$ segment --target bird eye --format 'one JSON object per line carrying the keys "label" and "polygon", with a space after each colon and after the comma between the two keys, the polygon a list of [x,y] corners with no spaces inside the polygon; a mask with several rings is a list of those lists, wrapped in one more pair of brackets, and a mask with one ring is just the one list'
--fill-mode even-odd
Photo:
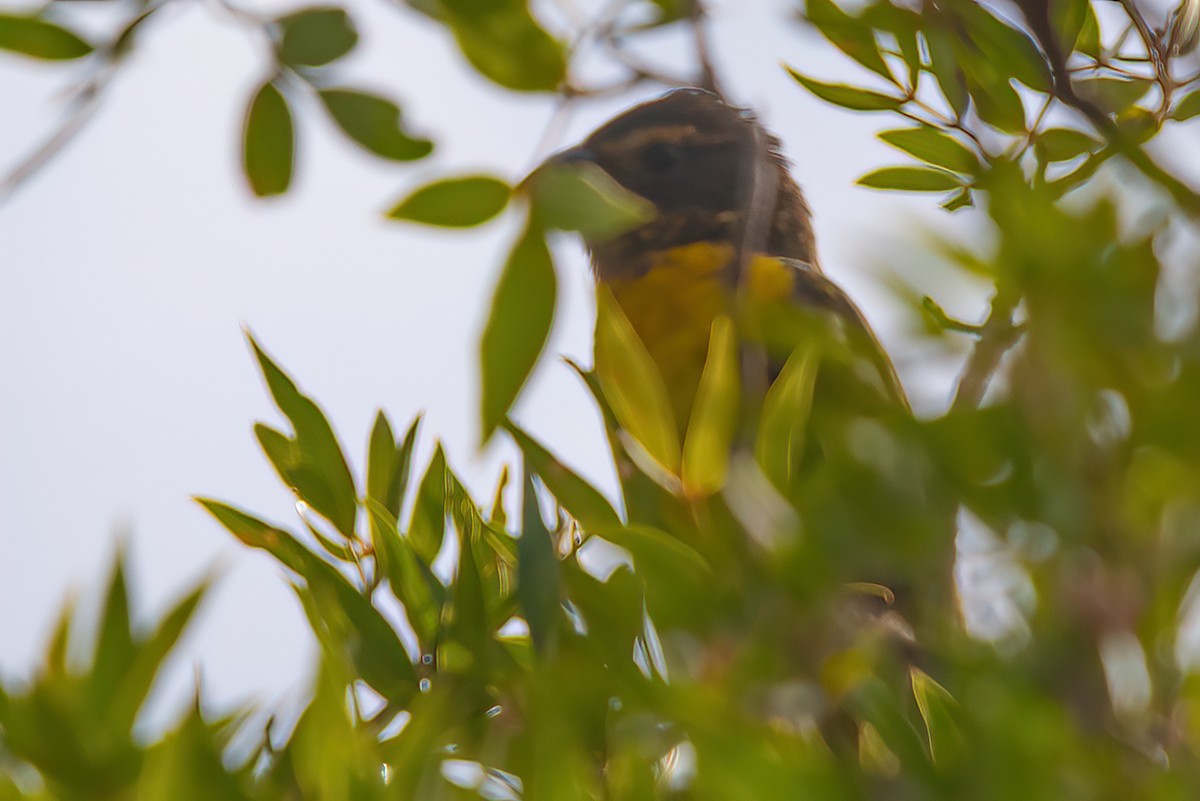
{"label": "bird eye", "polygon": [[649,171],[659,175],[667,175],[673,171],[679,159],[679,151],[675,146],[664,142],[654,142],[647,146],[642,153],[643,166]]}

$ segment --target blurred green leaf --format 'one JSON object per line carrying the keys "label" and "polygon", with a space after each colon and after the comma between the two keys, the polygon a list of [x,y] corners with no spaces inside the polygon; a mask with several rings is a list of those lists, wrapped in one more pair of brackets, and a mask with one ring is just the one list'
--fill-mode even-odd
{"label": "blurred green leaf", "polygon": [[1200,115],[1200,90],[1195,90],[1180,101],[1176,106],[1172,115],[1173,119],[1180,121],[1188,120]]}
{"label": "blurred green leaf", "polygon": [[955,720],[958,704],[948,691],[920,669],[913,667],[910,671],[912,691],[922,718],[925,723],[931,755],[935,762],[942,763],[960,756],[964,748],[962,735]]}
{"label": "blurred green leaf", "polygon": [[68,60],[83,57],[93,52],[93,46],[73,32],[38,17],[0,13],[0,49],[44,60]]}
{"label": "blurred green leaf", "polygon": [[682,582],[698,587],[710,586],[714,578],[713,568],[696,550],[668,533],[645,525],[633,525],[597,529],[594,534],[629,551],[633,558],[636,571],[649,582],[648,588],[674,586]]}
{"label": "blurred green leaf", "polygon": [[[1084,19],[1075,42],[1075,47],[1078,51],[1086,54],[1096,59],[1100,57],[1102,48],[1101,35],[1095,9],[1090,1],[1082,3],[1084,7]],[[1079,2],[1079,0],[1067,0],[1071,2]]]}
{"label": "blurred green leaf", "polygon": [[796,347],[768,391],[763,403],[762,415],[755,447],[756,462],[776,488],[785,492],[790,488],[804,450],[806,432],[819,363],[819,350],[811,343],[802,343]]}
{"label": "blurred green leaf", "polygon": [[896,82],[880,53],[872,28],[867,22],[849,15],[831,0],[806,0],[806,17],[832,44],[863,66],[881,76],[890,83]]}
{"label": "blurred green leaf", "polygon": [[376,502],[368,502],[367,509],[371,517],[373,537],[376,553],[394,595],[403,604],[407,618],[424,650],[430,652],[436,640],[440,625],[442,608],[446,599],[445,588],[415,552],[410,541],[399,532],[396,520],[389,511]]}
{"label": "blurred green leaf", "polygon": [[112,700],[122,679],[135,659],[136,649],[131,628],[131,615],[125,576],[123,555],[118,554],[113,565],[99,621],[98,632],[92,664],[92,673],[88,696],[89,709],[94,719],[102,719]]}
{"label": "blurred green leaf", "polygon": [[963,67],[996,70],[998,80],[1008,81],[1010,77],[1037,91],[1050,91],[1051,81],[1049,69],[1037,46],[1026,33],[1007,24],[992,14],[989,7],[976,3],[952,3],[945,7],[950,13],[961,32],[967,34],[960,40],[965,50],[962,60]]}
{"label": "blurred green leaf", "polygon": [[1059,42],[1065,54],[1069,54],[1073,52],[1084,28],[1088,21],[1091,4],[1090,0],[1049,0],[1050,14],[1054,29],[1059,38]]}
{"label": "blurred green leaf", "polygon": [[609,290],[602,285],[598,288],[595,340],[595,371],[604,395],[622,427],[644,448],[648,455],[673,474],[678,474],[680,459],[680,444],[666,386],[659,370]]}
{"label": "blurred green leaf", "polygon": [[243,170],[255,195],[265,197],[284,193],[289,188],[293,171],[295,140],[292,117],[286,100],[274,83],[268,82],[261,86],[249,104],[246,117],[243,147]]}
{"label": "blurred green leaf", "polygon": [[956,38],[940,24],[940,20],[934,16],[927,16],[925,20],[926,24],[922,32],[929,54],[929,69],[937,80],[940,90],[955,113],[960,118],[966,113],[970,103],[970,96],[956,51]]}
{"label": "blurred green leaf", "polygon": [[490,311],[482,336],[480,348],[481,382],[481,438],[485,443],[507,417],[521,390],[537,363],[551,331],[556,307],[557,281],[553,264],[541,228],[531,219],[510,252],[494,292]]}
{"label": "blurred green leaf", "polygon": [[543,522],[531,476],[527,471],[523,483],[523,510],[521,536],[517,539],[518,553],[517,593],[523,616],[528,624],[531,638],[537,651],[544,654],[554,643],[560,616],[560,581],[558,571],[559,562],[549,531]]}
{"label": "blurred green leaf", "polygon": [[297,573],[302,573],[305,564],[304,547],[290,533],[263,521],[243,511],[213,499],[198,497],[194,499],[220,523],[244,544],[250,547],[265,550],[286,567]]}
{"label": "blurred green leaf", "polygon": [[934,166],[961,173],[971,173],[979,169],[979,161],[969,149],[947,134],[934,128],[922,126],[923,127],[891,130],[878,133],[880,139],[913,156]]}
{"label": "blurred green leaf", "polygon": [[347,462],[332,427],[319,407],[298,389],[296,385],[270,358],[251,335],[247,335],[271,395],[277,406],[292,424],[294,435],[289,438],[265,433],[269,430],[262,426],[255,428],[260,441],[280,476],[312,509],[327,518],[346,539],[354,539],[357,513],[357,490]]}
{"label": "blurred green leaf", "polygon": [[502,180],[486,176],[469,176],[440,180],[420,188],[402,200],[386,215],[390,218],[446,227],[471,227],[483,224],[497,215],[507,206],[511,193],[510,187]]}
{"label": "blurred green leaf", "polygon": [[1152,81],[1141,79],[1132,80],[1121,78],[1097,77],[1072,81],[1079,96],[1094,103],[1110,113],[1123,112],[1143,97],[1153,85]]}
{"label": "blurred green leaf", "polygon": [[874,171],[858,179],[857,184],[871,188],[910,191],[944,191],[960,188],[963,180],[955,174],[940,169],[920,167],[890,167]]}
{"label": "blurred green leaf", "polygon": [[551,91],[557,88],[566,75],[566,60],[563,46],[541,28],[531,14],[526,0],[440,0],[442,19],[451,28],[465,57],[485,77],[506,88],[521,91]]}
{"label": "blurred green leaf", "polygon": [[548,228],[576,231],[588,242],[604,242],[629,231],[653,219],[656,213],[652,204],[622,187],[597,165],[586,162],[557,164],[552,160],[529,177],[537,219]]}
{"label": "blurred green leaf", "polygon": [[439,667],[452,673],[468,674],[481,678],[488,676],[492,645],[492,633],[487,614],[487,601],[471,532],[459,531],[459,556],[455,580],[451,592],[449,616],[445,639],[441,642],[438,658]]}
{"label": "blurred green leaf", "polygon": [[343,9],[335,7],[313,7],[294,12],[278,19],[277,23],[282,31],[279,52],[280,60],[289,65],[305,67],[320,67],[345,56],[357,44],[358,36],[352,20]]}
{"label": "blurred green leaf", "polygon": [[1034,144],[1046,162],[1068,161],[1098,149],[1103,144],[1089,135],[1074,129],[1057,128],[1044,131],[1039,134]]}
{"label": "blurred green leaf", "polygon": [[700,380],[682,451],[681,478],[685,493],[692,497],[705,497],[719,490],[724,484],[738,423],[740,396],[740,380],[739,341],[732,319],[721,315],[712,325],[707,357]]}
{"label": "blurred green leaf", "polygon": [[556,458],[531,436],[511,422],[506,422],[503,427],[511,435],[527,461],[529,469],[535,472],[559,503],[587,529],[620,524],[619,517],[610,504],[599,491]]}
{"label": "blurred green leaf", "polygon": [[173,731],[168,733],[149,750],[143,775],[138,787],[136,798],[140,801],[169,798],[173,801],[204,801],[215,798],[231,801],[249,801],[252,797],[248,788],[251,778],[248,772],[234,773],[227,770],[223,762],[224,736],[218,727],[212,726],[204,720],[198,708],[193,707],[180,725]]}
{"label": "blurred green leaf", "polygon": [[809,78],[788,67],[789,72],[794,79],[820,99],[832,104],[852,110],[867,111],[895,111],[900,109],[905,102],[903,98],[896,98],[876,92],[842,84],[823,83]]}
{"label": "blurred green leaf", "polygon": [[439,442],[418,488],[407,535],[414,551],[426,564],[432,564],[441,548],[445,536],[447,512],[447,468],[443,448]]}
{"label": "blurred green leaf", "polygon": [[358,90],[348,89],[320,89],[319,95],[326,108],[337,124],[350,138],[369,151],[382,157],[398,161],[409,161],[423,158],[433,151],[433,143],[428,139],[412,137],[401,128],[401,109],[390,100]]}

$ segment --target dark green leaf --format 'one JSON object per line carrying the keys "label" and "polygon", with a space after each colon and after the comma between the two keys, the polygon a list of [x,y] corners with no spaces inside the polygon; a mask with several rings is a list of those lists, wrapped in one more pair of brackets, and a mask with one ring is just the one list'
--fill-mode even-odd
{"label": "dark green leaf", "polygon": [[472,537],[469,531],[460,531],[459,558],[452,594],[447,637],[442,643],[438,658],[439,667],[449,672],[487,677],[491,653],[492,634],[487,615],[487,599]]}
{"label": "dark green leaf", "polygon": [[44,60],[68,60],[85,56],[93,52],[93,47],[75,33],[42,19],[31,16],[0,14],[0,49]]}
{"label": "dark green leaf", "polygon": [[446,227],[469,227],[483,224],[500,213],[508,203],[511,193],[510,185],[499,179],[487,176],[470,176],[441,180],[421,187],[400,202],[386,215],[390,218]]}
{"label": "dark green leaf", "polygon": [[857,183],[863,186],[880,189],[912,191],[945,191],[962,187],[962,180],[958,176],[940,169],[919,167],[893,167],[876,170],[858,179]]}
{"label": "dark green leaf", "polygon": [[878,74],[891,83],[896,83],[880,52],[871,25],[846,13],[831,0],[806,0],[806,17],[832,44],[863,66]]}
{"label": "dark green leaf", "polygon": [[529,469],[535,472],[560,504],[587,529],[618,525],[619,517],[602,494],[569,468],[564,465],[531,436],[510,422],[506,422],[504,427],[513,438],[524,455]]}
{"label": "dark green leaf", "polygon": [[956,25],[966,25],[966,36],[960,40],[964,49],[962,64],[964,68],[983,67],[996,72],[999,80],[1006,82],[1012,77],[1036,91],[1048,91],[1051,87],[1049,68],[1037,47],[1027,34],[1010,26],[993,15],[986,6],[976,3],[955,3],[949,6]]}
{"label": "dark green leaf", "polygon": [[637,572],[645,577],[651,586],[660,585],[671,585],[681,580],[694,586],[704,586],[713,581],[713,570],[707,561],[695,550],[666,532],[644,525],[632,525],[612,528],[601,528],[592,533],[627,550],[632,555]]}
{"label": "dark green leaf", "polygon": [[1090,0],[1049,0],[1051,19],[1053,23],[1053,28],[1058,35],[1060,45],[1066,55],[1072,53],[1088,20],[1090,8]]}
{"label": "dark green leaf", "polygon": [[480,345],[481,375],[481,439],[486,442],[506,418],[519,393],[535,366],[551,331],[556,305],[557,284],[554,266],[541,229],[531,220],[511,251],[497,284]]}
{"label": "dark green leaf", "polygon": [[279,49],[280,60],[290,65],[313,67],[325,65],[346,55],[357,43],[358,35],[351,19],[343,9],[334,7],[319,7],[301,10],[278,19],[282,34]]}
{"label": "dark green leaf", "polygon": [[1078,130],[1057,128],[1044,131],[1040,133],[1035,141],[1035,146],[1046,162],[1068,161],[1082,155],[1092,152],[1100,147],[1101,143],[1090,136]]}
{"label": "dark green leaf", "polygon": [[295,144],[292,117],[285,98],[272,82],[261,86],[251,101],[247,111],[243,147],[243,168],[254,194],[263,197],[281,194],[287,191],[292,178]]}
{"label": "dark green leaf", "polygon": [[941,27],[935,19],[930,21],[922,31],[930,56],[930,70],[936,78],[943,95],[958,117],[962,117],[969,107],[970,99],[964,75],[960,67],[953,36]]}
{"label": "dark green leaf", "polygon": [[422,560],[416,555],[409,540],[399,533],[396,519],[378,503],[369,501],[367,507],[372,522],[373,542],[382,567],[394,595],[403,604],[407,618],[424,650],[428,653],[436,641],[440,624],[442,607],[445,601],[445,589]]}
{"label": "dark green leaf", "polygon": [[304,569],[306,549],[289,533],[269,524],[243,511],[216,500],[199,497],[195,499],[227,529],[245,545],[265,550],[285,566],[299,574]]}
{"label": "dark green leaf", "polygon": [[561,603],[560,592],[559,563],[550,534],[542,519],[531,475],[526,473],[524,479],[522,530],[517,542],[518,565],[517,594],[535,649],[544,654],[551,645],[558,630]]}
{"label": "dark green leaf", "polygon": [[416,418],[410,426],[402,442],[396,442],[386,415],[381,410],[377,415],[370,439],[368,460],[367,497],[380,503],[394,518],[398,518],[406,486],[420,417]]}
{"label": "dark green leaf", "polygon": [[350,138],[369,151],[382,157],[398,161],[409,161],[423,158],[433,151],[433,143],[427,139],[411,137],[400,125],[401,111],[395,103],[382,97],[351,89],[321,89],[319,95],[326,108],[337,124]]}
{"label": "dark green leaf", "polygon": [[789,72],[793,78],[817,97],[829,103],[852,110],[871,111],[894,111],[900,109],[905,102],[903,98],[896,98],[872,91],[846,85],[824,83],[809,78],[788,67]]}
{"label": "dark green leaf", "polygon": [[445,534],[447,510],[447,472],[444,451],[439,443],[421,481],[414,504],[407,535],[415,553],[427,564],[431,564],[440,550]]}
{"label": "dark green leaf", "polygon": [[354,539],[357,513],[357,490],[346,460],[333,429],[319,407],[298,389],[294,382],[274,363],[253,338],[248,336],[270,392],[276,404],[293,426],[294,434],[290,439],[281,437],[277,431],[267,435],[265,427],[256,427],[260,442],[280,476],[312,509],[330,521],[342,535],[349,539]]}
{"label": "dark green leaf", "polygon": [[899,129],[878,133],[880,139],[915,157],[932,165],[956,172],[970,173],[978,169],[979,161],[969,149],[947,134],[937,129],[923,126],[917,128]]}

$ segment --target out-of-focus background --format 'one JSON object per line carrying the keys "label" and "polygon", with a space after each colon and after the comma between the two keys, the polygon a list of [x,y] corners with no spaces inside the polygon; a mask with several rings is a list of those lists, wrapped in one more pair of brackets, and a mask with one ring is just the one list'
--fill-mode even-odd
{"label": "out-of-focus background", "polygon": [[[383,211],[408,190],[439,174],[484,171],[515,181],[550,150],[564,146],[651,91],[583,103],[557,125],[553,100],[498,90],[467,67],[446,31],[398,4],[352,2],[362,42],[340,68],[348,79],[398,99],[411,129],[436,136],[437,155],[414,166],[387,163],[353,147],[317,108],[298,108],[299,159],[295,186],[282,200],[253,200],[240,172],[238,150],[246,99],[266,75],[261,44],[210,5],[178,2],[147,28],[86,129],[0,208],[0,590],[0,672],[9,677],[29,672],[65,596],[95,586],[119,542],[131,551],[138,610],[152,613],[214,566],[221,582],[163,693],[181,699],[197,665],[212,700],[274,703],[301,689],[313,648],[299,605],[275,565],[238,545],[189,498],[209,494],[289,522],[293,504],[250,433],[253,420],[277,420],[246,347],[244,326],[320,401],[339,432],[358,473],[375,408],[384,407],[398,427],[425,412],[417,462],[423,465],[440,437],[457,472],[484,498],[511,452],[502,442],[478,450],[477,339],[503,252],[516,231],[511,215],[464,236],[384,220]],[[941,215],[932,199],[857,189],[855,178],[898,157],[874,137],[877,120],[836,110],[804,93],[779,66],[786,61],[818,76],[845,71],[845,62],[817,34],[788,19],[788,4],[766,0],[713,2],[713,53],[737,101],[753,106],[783,140],[813,207],[824,266],[861,305],[893,354],[918,411],[944,407],[957,365],[929,358],[886,283],[912,269],[910,244]],[[595,413],[573,374],[553,357],[542,363],[516,414],[567,462],[602,487],[614,486]],[[45,65],[0,52],[0,173],[41,143],[58,120],[64,90],[80,77],[72,66]],[[578,242],[559,242],[560,307],[549,351],[589,362],[592,319],[590,277]],[[974,320],[985,297],[951,285],[935,287],[948,310]],[[650,41],[647,56],[667,65],[684,58],[684,39],[666,34]],[[577,3],[580,20],[601,4]]]}

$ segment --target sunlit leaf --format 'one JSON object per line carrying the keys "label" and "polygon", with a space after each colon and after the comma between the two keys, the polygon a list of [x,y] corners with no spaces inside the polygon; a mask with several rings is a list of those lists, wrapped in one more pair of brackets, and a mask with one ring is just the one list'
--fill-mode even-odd
{"label": "sunlit leaf", "polygon": [[597,293],[597,313],[595,339],[595,371],[604,395],[622,427],[644,448],[648,455],[673,474],[677,474],[680,460],[680,443],[667,389],[661,374],[632,326],[607,288],[600,286]]}
{"label": "sunlit leaf", "polygon": [[442,447],[439,443],[420,483],[414,503],[407,536],[416,554],[427,564],[431,564],[440,550],[445,535],[447,511],[447,475],[445,455]]}
{"label": "sunlit leaf", "polygon": [[491,307],[480,344],[481,385],[481,438],[485,442],[506,418],[519,393],[536,365],[551,331],[556,306],[557,282],[553,264],[542,230],[531,220],[510,252],[493,295]]}
{"label": "sunlit leaf", "polygon": [[337,124],[350,138],[369,151],[382,157],[398,161],[408,161],[420,159],[432,152],[433,144],[430,140],[409,135],[401,126],[401,112],[398,106],[390,100],[361,91],[349,89],[321,89],[319,95],[326,108]]}
{"label": "sunlit leaf", "polygon": [[720,316],[712,324],[708,353],[699,384],[682,451],[681,475],[684,491],[691,496],[700,497],[712,494],[723,486],[728,468],[734,439],[737,431],[740,396],[740,368],[737,331],[729,317]]}
{"label": "sunlit leaf", "polygon": [[93,50],[93,46],[73,32],[38,17],[8,14],[0,14],[0,49],[44,60],[69,60],[89,55]]}
{"label": "sunlit leaf", "polygon": [[247,111],[243,147],[243,168],[254,194],[260,197],[282,194],[289,188],[293,171],[295,140],[292,117],[286,100],[274,84],[269,82],[261,86],[251,101]]}
{"label": "sunlit leaf", "polygon": [[931,755],[936,762],[943,763],[960,755],[964,746],[961,733],[954,718],[957,713],[957,703],[947,690],[918,668],[912,667],[910,671],[912,691],[922,718],[925,724]]}
{"label": "sunlit leaf", "polygon": [[857,183],[863,186],[879,189],[914,191],[945,191],[962,187],[962,179],[958,176],[946,171],[934,168],[916,167],[890,167],[874,171],[858,179]]}
{"label": "sunlit leaf", "polygon": [[789,72],[793,78],[817,97],[827,102],[847,109],[865,111],[894,111],[900,109],[905,102],[903,98],[896,98],[869,90],[841,84],[833,84],[820,82],[807,77],[790,68]]}
{"label": "sunlit leaf", "polygon": [[494,0],[484,3],[474,0],[441,0],[442,19],[452,30],[465,57],[481,74],[503,87],[523,91],[553,91],[565,77],[566,61],[563,46],[537,24],[524,0]]}
{"label": "sunlit leaf", "polygon": [[325,65],[344,56],[356,45],[358,38],[353,22],[343,9],[334,7],[319,7],[300,10],[276,20],[282,33],[279,48],[280,59],[287,64],[308,67],[316,67]]}
{"label": "sunlit leaf", "polygon": [[419,188],[401,201],[386,215],[390,218],[446,227],[470,227],[483,224],[503,211],[509,201],[511,190],[507,183],[497,178],[486,176],[468,176],[440,180]]}

